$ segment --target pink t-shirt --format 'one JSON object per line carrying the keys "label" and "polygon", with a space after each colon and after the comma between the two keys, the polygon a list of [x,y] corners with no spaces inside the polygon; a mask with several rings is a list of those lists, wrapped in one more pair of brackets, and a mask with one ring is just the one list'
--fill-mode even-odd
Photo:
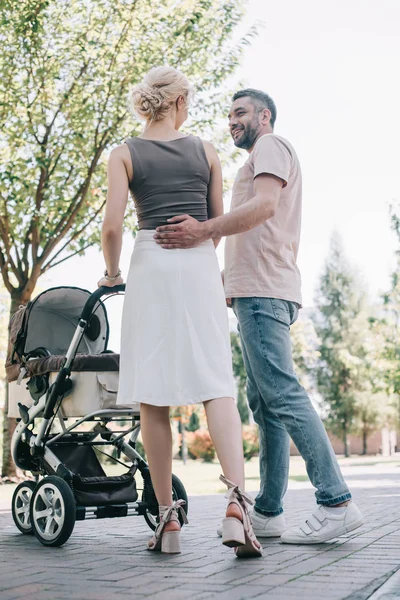
{"label": "pink t-shirt", "polygon": [[278,206],[274,216],[258,226],[246,232],[226,237],[225,248],[225,265],[224,276],[226,297],[267,297],[292,301],[301,305],[301,277],[296,263],[300,238],[302,198],[302,182],[300,165],[296,153],[288,141],[276,134],[266,134],[258,139],[247,161],[237,174],[232,193],[231,212],[254,197],[254,178],[261,174],[273,174],[284,182]]}

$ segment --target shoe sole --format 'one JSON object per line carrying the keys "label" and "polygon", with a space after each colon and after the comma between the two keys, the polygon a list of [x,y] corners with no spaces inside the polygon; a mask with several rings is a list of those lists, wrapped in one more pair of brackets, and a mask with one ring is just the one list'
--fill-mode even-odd
{"label": "shoe sole", "polygon": [[317,540],[313,539],[306,538],[302,538],[297,540],[286,540],[281,538],[281,542],[285,544],[311,545],[316,544],[323,543],[341,536],[354,530],[360,527],[364,524],[364,520],[365,519],[361,518],[335,532],[335,534],[327,535],[323,536]]}
{"label": "shoe sole", "polygon": [[257,538],[280,538],[283,533],[283,531],[277,531],[279,530],[272,531],[269,533],[262,533],[255,532],[257,531],[253,529],[255,534]]}
{"label": "shoe sole", "polygon": [[[269,533],[258,533],[253,529],[254,532],[257,538],[280,538],[284,531],[284,530],[277,531],[272,531]],[[217,535],[222,538],[222,531],[217,530]]]}

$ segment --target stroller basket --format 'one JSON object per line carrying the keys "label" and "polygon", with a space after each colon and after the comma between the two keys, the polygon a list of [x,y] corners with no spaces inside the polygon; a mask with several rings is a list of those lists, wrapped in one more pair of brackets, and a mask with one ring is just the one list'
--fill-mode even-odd
{"label": "stroller basket", "polygon": [[130,468],[126,474],[112,477],[106,475],[97,457],[95,450],[89,446],[78,446],[74,444],[63,443],[53,447],[53,452],[69,471],[73,472],[72,483],[76,503],[81,506],[89,506],[135,502],[138,497],[134,476],[136,471],[136,465]]}
{"label": "stroller basket", "polygon": [[129,472],[120,476],[110,477],[105,476],[101,477],[82,477],[76,474],[73,478],[73,484],[74,494],[77,504],[84,506],[119,504],[134,502],[138,499],[138,495],[133,472]]}

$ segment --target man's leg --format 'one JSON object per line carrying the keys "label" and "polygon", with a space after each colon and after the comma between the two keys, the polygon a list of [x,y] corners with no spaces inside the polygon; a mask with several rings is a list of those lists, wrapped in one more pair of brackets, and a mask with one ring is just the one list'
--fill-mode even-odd
{"label": "man's leg", "polygon": [[[295,304],[281,300],[262,298],[235,298],[234,309],[239,321],[248,361],[257,387],[264,405],[282,421],[305,461],[308,474],[313,484],[317,489],[316,496],[319,506],[301,526],[285,530],[280,539],[285,543],[304,544],[312,544],[324,542],[354,530],[363,524],[363,517],[356,505],[349,501],[351,496],[341,474],[340,469],[325,429],[308,396],[296,377],[293,367],[290,333],[290,325],[297,319],[297,308]],[[268,472],[268,486],[270,481]]]}
{"label": "man's leg", "polygon": [[[297,317],[295,304],[284,301],[265,298],[236,298],[234,302],[234,308],[240,324],[240,331],[253,377],[265,407],[283,423],[305,461],[308,475],[313,485],[317,488],[316,497],[318,504],[333,506],[350,499],[351,495],[345,483],[326,431],[307,394],[296,377],[293,366],[290,332],[290,326]],[[268,486],[272,483],[268,472]]]}
{"label": "man's leg", "polygon": [[247,394],[249,405],[259,429],[260,443],[259,463],[260,473],[260,490],[256,498],[255,511],[260,514],[267,517],[275,517],[283,512],[282,501],[287,489],[290,457],[290,439],[285,427],[276,415],[265,405],[255,382],[250,363],[248,359],[244,341],[241,336],[242,352],[247,375]]}

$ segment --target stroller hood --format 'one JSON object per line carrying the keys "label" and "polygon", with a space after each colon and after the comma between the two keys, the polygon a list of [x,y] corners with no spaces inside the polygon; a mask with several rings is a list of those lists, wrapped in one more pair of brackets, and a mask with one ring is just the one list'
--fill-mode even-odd
{"label": "stroller hood", "polygon": [[[25,306],[20,308],[11,319],[9,327],[9,340],[6,366],[21,361],[22,357],[39,347],[46,348],[51,355],[65,355],[78,325],[83,308],[91,293],[81,288],[65,287],[56,287],[43,292]],[[89,354],[100,354],[107,349],[109,333],[109,327],[106,310],[103,303],[99,302],[89,319],[88,326],[78,348],[78,353]]]}

